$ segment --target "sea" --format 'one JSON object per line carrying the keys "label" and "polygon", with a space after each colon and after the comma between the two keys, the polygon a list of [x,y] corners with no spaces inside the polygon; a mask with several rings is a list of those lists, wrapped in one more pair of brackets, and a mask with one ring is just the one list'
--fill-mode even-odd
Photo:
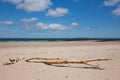
{"label": "sea", "polygon": [[21,41],[41,41],[45,42],[52,41],[81,41],[94,40],[99,42],[108,41],[120,41],[120,38],[0,38],[0,42],[5,42],[18,41],[16,42]]}

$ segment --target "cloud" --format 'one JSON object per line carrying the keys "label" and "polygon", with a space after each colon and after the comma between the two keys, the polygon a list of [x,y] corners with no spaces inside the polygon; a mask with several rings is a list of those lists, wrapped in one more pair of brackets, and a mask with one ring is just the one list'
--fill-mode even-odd
{"label": "cloud", "polygon": [[112,14],[119,16],[120,16],[120,7],[118,7],[118,8],[112,11]]}
{"label": "cloud", "polygon": [[73,27],[75,27],[79,25],[77,22],[72,22],[71,25]]}
{"label": "cloud", "polygon": [[50,24],[46,24],[39,22],[41,23],[37,23],[36,25],[39,29],[48,30],[66,30],[67,28],[67,27],[61,24],[54,23]]}
{"label": "cloud", "polygon": [[68,13],[68,9],[66,8],[56,8],[55,10],[53,9],[49,9],[47,13],[46,12],[46,16],[56,17],[60,17],[63,16]]}
{"label": "cloud", "polygon": [[24,0],[1,0],[4,2],[8,2],[16,5],[22,2]]}
{"label": "cloud", "polygon": [[24,18],[19,21],[26,22],[33,22],[37,20],[38,19],[34,17],[32,18]]}
{"label": "cloud", "polygon": [[50,7],[51,4],[52,6],[52,4],[51,0],[1,0],[4,2],[8,2],[14,4],[15,4],[17,9],[22,9],[28,12],[34,12],[43,11]]}
{"label": "cloud", "polygon": [[104,0],[103,4],[105,5],[103,6],[107,6],[118,7],[111,12],[111,13],[115,15],[120,16],[120,0]]}
{"label": "cloud", "polygon": [[46,24],[45,24],[41,22],[40,22],[35,25],[39,28],[37,29],[46,30],[67,30],[73,28],[73,25],[66,26],[66,25],[56,23]]}
{"label": "cloud", "polygon": [[0,21],[0,25],[5,25],[19,28],[19,29],[27,31],[42,31],[40,30],[47,31],[52,31],[55,30],[53,31],[58,30],[62,30],[60,31],[66,30],[70,30],[80,25],[76,22],[72,22],[71,24],[67,25],[62,24],[58,23],[46,23],[35,21],[38,19],[34,17],[31,18],[26,18],[20,19],[20,21],[16,23],[13,23],[13,21],[6,21],[8,20],[4,21]]}
{"label": "cloud", "polygon": [[[3,0],[1,1],[6,2],[16,5],[16,8],[19,9],[23,10],[27,12],[37,12],[44,11],[49,8],[51,8],[49,7],[53,4],[51,0]],[[49,9],[47,13],[46,12],[46,16],[56,17],[60,17],[63,16],[68,13],[68,9],[67,8],[63,8],[59,7],[55,9]]]}
{"label": "cloud", "polygon": [[51,0],[24,0],[24,2],[19,4],[17,7],[18,9],[22,9],[28,12],[32,12],[35,11],[33,12],[43,11],[48,8],[49,8],[49,6],[53,3],[49,1]]}
{"label": "cloud", "polygon": [[0,21],[0,24],[3,25],[12,25],[13,23],[13,21]]}
{"label": "cloud", "polygon": [[104,6],[115,6],[118,2],[119,4],[120,0],[106,0],[103,2]]}

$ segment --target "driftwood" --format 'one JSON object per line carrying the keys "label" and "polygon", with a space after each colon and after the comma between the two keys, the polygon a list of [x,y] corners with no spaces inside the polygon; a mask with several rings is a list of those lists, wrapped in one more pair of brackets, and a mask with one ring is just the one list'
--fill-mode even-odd
{"label": "driftwood", "polygon": [[[60,64],[85,64],[86,65],[92,66],[92,68],[99,69],[101,70],[102,68],[100,68],[98,65],[96,66],[96,65],[89,64],[90,62],[96,62],[96,61],[108,61],[108,60],[112,60],[112,59],[107,59],[105,58],[105,59],[99,58],[99,59],[89,59],[89,60],[81,60],[80,62],[79,60],[64,60],[59,58],[38,58],[37,56],[36,58],[30,58],[25,60],[25,62],[31,62],[31,63],[43,63],[48,65],[55,66],[57,65],[57,67],[61,67],[61,65]],[[9,59],[9,62],[5,63],[3,65],[11,65],[11,64],[14,64],[24,59],[19,59],[18,57],[17,59]],[[66,66],[62,66],[62,67],[66,67]],[[68,66],[67,67],[68,67]]]}
{"label": "driftwood", "polygon": [[[55,64],[87,64],[89,62],[101,61],[105,61],[110,60],[112,59],[96,59],[82,60],[81,61],[75,60],[63,60],[59,58],[29,58],[31,59],[27,59],[26,62],[32,62],[41,63],[52,64],[50,65]],[[39,60],[39,61],[38,62],[38,60]]]}

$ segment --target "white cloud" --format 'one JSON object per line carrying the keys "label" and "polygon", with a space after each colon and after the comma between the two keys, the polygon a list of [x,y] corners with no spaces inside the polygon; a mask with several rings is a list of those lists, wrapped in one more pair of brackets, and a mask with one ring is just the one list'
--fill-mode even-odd
{"label": "white cloud", "polygon": [[63,16],[68,13],[68,9],[66,8],[56,8],[55,10],[53,9],[49,9],[47,13],[46,12],[46,16],[57,17]]}
{"label": "white cloud", "polygon": [[17,4],[16,5],[22,2],[24,0],[1,0],[4,2],[8,2],[13,4]]}
{"label": "white cloud", "polygon": [[49,8],[49,6],[53,3],[49,0],[23,0],[25,1],[17,6],[18,9],[22,9],[28,12],[32,12],[35,11],[33,12],[43,11],[48,8]]}
{"label": "white cloud", "polygon": [[106,0],[103,2],[104,6],[113,6],[120,2],[120,0]]}
{"label": "white cloud", "polygon": [[[63,24],[58,24],[58,23],[45,24],[40,22],[35,25],[38,27],[38,29],[41,29],[41,30],[67,30],[72,28],[77,25],[69,25],[69,26],[63,25]],[[78,24],[77,24],[78,25]]]}
{"label": "white cloud", "polygon": [[52,6],[52,4],[51,0],[3,0],[1,1],[8,2],[14,4],[15,4],[17,9],[22,9],[28,12],[34,12],[43,11],[50,7],[51,4]]}
{"label": "white cloud", "polygon": [[111,12],[111,13],[115,15],[120,16],[120,0],[104,0],[103,4],[105,5],[103,6],[107,6],[118,7]]}
{"label": "white cloud", "polygon": [[0,21],[0,24],[5,25],[9,25],[13,24],[13,21]]}
{"label": "white cloud", "polygon": [[120,16],[120,7],[118,7],[118,8],[112,11],[112,14],[119,16]]}
{"label": "white cloud", "polygon": [[37,20],[38,19],[34,17],[32,18],[24,18],[20,20],[23,22],[33,22]]}
{"label": "white cloud", "polygon": [[67,28],[67,27],[61,24],[54,23],[50,24],[46,24],[39,22],[41,23],[37,23],[36,25],[39,29],[48,30],[66,30]]}
{"label": "white cloud", "polygon": [[77,22],[72,22],[71,25],[73,27],[75,27],[79,25]]}

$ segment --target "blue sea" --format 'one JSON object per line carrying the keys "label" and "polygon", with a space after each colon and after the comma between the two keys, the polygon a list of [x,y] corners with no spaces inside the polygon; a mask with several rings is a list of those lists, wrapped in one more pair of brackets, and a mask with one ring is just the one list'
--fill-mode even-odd
{"label": "blue sea", "polygon": [[0,38],[0,42],[4,42],[15,41],[83,41],[90,40],[94,40],[99,42],[99,41],[103,42],[104,41],[120,41],[120,38]]}

